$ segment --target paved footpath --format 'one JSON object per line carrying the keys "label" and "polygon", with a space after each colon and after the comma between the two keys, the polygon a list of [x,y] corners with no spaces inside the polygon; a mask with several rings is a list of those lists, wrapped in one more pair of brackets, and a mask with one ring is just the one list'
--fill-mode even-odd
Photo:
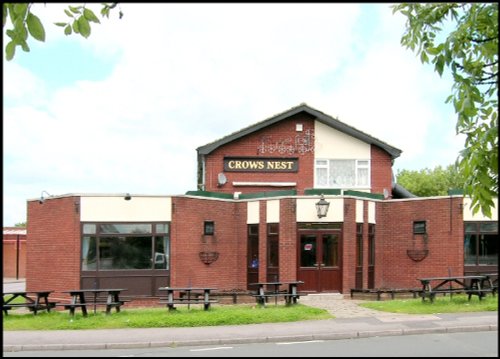
{"label": "paved footpath", "polygon": [[428,333],[442,333],[472,331],[498,331],[498,312],[453,313],[425,315],[417,315],[385,313],[360,307],[357,300],[343,299],[341,295],[310,295],[300,298],[303,304],[324,308],[330,311],[337,318],[324,320],[315,320],[287,323],[278,323],[188,328],[155,328],[133,329],[91,330],[29,331],[3,331],[3,352],[27,350],[99,349],[199,345],[218,345],[244,343],[325,340],[356,338],[376,336],[406,335]]}

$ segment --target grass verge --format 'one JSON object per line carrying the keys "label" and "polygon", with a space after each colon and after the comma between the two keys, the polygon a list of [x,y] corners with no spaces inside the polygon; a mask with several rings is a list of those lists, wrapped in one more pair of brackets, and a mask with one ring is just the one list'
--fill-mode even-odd
{"label": "grass verge", "polygon": [[450,296],[437,296],[432,304],[427,298],[424,302],[421,298],[413,299],[406,299],[368,302],[359,304],[360,306],[381,311],[398,313],[419,314],[454,313],[459,312],[497,311],[498,311],[498,297],[489,295],[481,300],[476,296],[473,296],[469,302],[466,295],[456,295]]}
{"label": "grass verge", "polygon": [[234,325],[315,320],[333,318],[327,311],[298,304],[287,307],[283,305],[262,307],[246,305],[232,305],[216,306],[207,311],[200,308],[190,308],[180,307],[174,311],[169,311],[165,308],[122,308],[121,312],[117,313],[113,311],[111,315],[107,315],[103,312],[89,313],[88,317],[83,317],[81,313],[77,313],[73,319],[66,311],[39,312],[36,316],[29,312],[22,314],[12,310],[7,316],[3,315],[3,330],[50,330],[138,328],[181,327],[215,326],[224,325]]}

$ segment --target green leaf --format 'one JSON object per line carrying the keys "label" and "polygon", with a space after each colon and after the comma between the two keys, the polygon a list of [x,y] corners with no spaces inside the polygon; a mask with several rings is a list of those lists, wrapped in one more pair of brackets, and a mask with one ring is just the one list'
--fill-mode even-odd
{"label": "green leaf", "polygon": [[3,26],[5,26],[7,18],[8,11],[8,7],[6,3],[4,3],[3,6],[3,10],[2,14],[3,18]]}
{"label": "green leaf", "polygon": [[22,40],[20,44],[22,49],[24,50],[22,51],[29,52],[30,50],[30,49],[26,41]]}
{"label": "green leaf", "polygon": [[72,33],[72,29],[70,24],[67,24],[67,25],[64,30],[64,34],[67,35],[71,35]]}
{"label": "green leaf", "polygon": [[15,50],[16,44],[12,41],[10,41],[6,46],[5,50],[6,52],[6,58],[9,62],[13,58],[15,54]]}
{"label": "green leaf", "polygon": [[89,21],[97,23],[100,23],[99,19],[96,16],[90,9],[85,8],[83,12],[84,17]]}
{"label": "green leaf", "polygon": [[64,9],[65,14],[70,17],[73,18],[74,17],[72,13],[66,9]]}
{"label": "green leaf", "polygon": [[57,26],[64,27],[68,25],[68,23],[60,22],[55,22],[57,23],[53,23]]}
{"label": "green leaf", "polygon": [[78,26],[80,33],[83,37],[87,38],[90,36],[91,30],[90,25],[86,18],[83,16],[81,16],[78,20]]}
{"label": "green leaf", "polygon": [[79,14],[81,13],[80,8],[81,10],[82,6],[72,7],[74,6],[68,6],[68,7],[71,11],[71,12],[75,14]]}
{"label": "green leaf", "polygon": [[26,19],[28,30],[32,37],[39,41],[45,42],[45,31],[43,25],[38,17],[30,12],[29,14],[28,12],[27,21]]}
{"label": "green leaf", "polygon": [[28,3],[16,3],[13,8],[14,12],[15,16],[24,19],[28,10]]}
{"label": "green leaf", "polygon": [[76,20],[74,20],[72,24],[72,28],[75,33],[79,33],[79,28],[78,21]]}

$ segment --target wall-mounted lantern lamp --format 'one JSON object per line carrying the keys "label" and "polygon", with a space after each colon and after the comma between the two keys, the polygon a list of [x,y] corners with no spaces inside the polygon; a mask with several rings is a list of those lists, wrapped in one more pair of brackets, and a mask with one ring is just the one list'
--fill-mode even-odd
{"label": "wall-mounted lantern lamp", "polygon": [[124,197],[124,200],[128,201],[131,200],[132,197],[131,197],[130,193],[126,193]]}
{"label": "wall-mounted lantern lamp", "polygon": [[329,207],[330,203],[328,202],[324,199],[324,195],[322,193],[320,200],[315,204],[318,218],[326,217]]}
{"label": "wall-mounted lantern lamp", "polygon": [[50,195],[47,191],[43,190],[41,193],[41,198],[40,196],[39,203],[42,204],[43,204],[45,200],[44,196],[44,192],[48,197],[52,197],[52,195]]}

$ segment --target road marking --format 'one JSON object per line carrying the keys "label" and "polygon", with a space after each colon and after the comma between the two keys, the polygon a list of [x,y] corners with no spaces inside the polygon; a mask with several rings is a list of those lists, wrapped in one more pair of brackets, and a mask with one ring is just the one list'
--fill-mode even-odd
{"label": "road marking", "polygon": [[212,348],[208,348],[196,349],[192,349],[189,351],[207,351],[212,350],[229,349],[233,349],[233,347],[216,347]]}
{"label": "road marking", "polygon": [[289,342],[281,342],[275,343],[278,345],[284,345],[299,344],[314,343],[325,342],[322,340],[310,340],[312,341],[307,341]]}

